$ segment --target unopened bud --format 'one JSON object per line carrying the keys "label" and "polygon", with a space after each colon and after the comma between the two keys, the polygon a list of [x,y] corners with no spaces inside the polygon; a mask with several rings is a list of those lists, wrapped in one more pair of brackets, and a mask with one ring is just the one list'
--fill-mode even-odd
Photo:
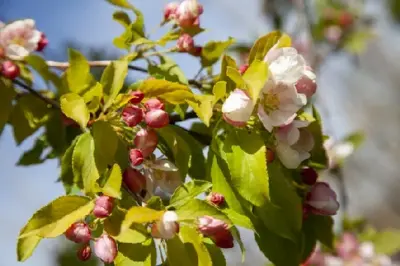
{"label": "unopened bud", "polygon": [[167,4],[164,9],[164,20],[167,21],[172,20],[170,19],[175,19],[176,15],[176,12],[179,6],[179,3],[175,2],[172,2]]}
{"label": "unopened bud", "polygon": [[143,163],[144,160],[143,155],[140,149],[131,149],[129,155],[131,164],[134,166],[137,166]]}
{"label": "unopened bud", "polygon": [[167,112],[163,110],[159,109],[157,110],[152,110],[146,113],[145,118],[145,122],[149,127],[156,128],[160,128],[164,127],[169,124],[169,116]]}
{"label": "unopened bud", "polygon": [[142,191],[146,186],[146,177],[139,171],[135,169],[129,168],[128,168],[124,171],[123,176],[123,181],[130,191],[134,193],[138,193]]}
{"label": "unopened bud", "polygon": [[1,64],[0,71],[3,76],[9,79],[13,80],[19,76],[20,74],[20,68],[13,62],[8,60],[6,61],[5,61]]}
{"label": "unopened bud", "polygon": [[107,196],[101,196],[96,199],[95,206],[93,210],[93,214],[98,218],[104,218],[108,217],[111,213],[113,209],[114,205],[114,198]]}
{"label": "unopened bud", "polygon": [[199,46],[195,46],[189,53],[194,56],[196,57],[200,57],[201,56],[203,47]]}
{"label": "unopened bud", "polygon": [[140,107],[132,105],[133,106],[128,106],[123,109],[122,114],[122,118],[126,124],[130,127],[133,127],[139,124],[143,119],[143,111]]}
{"label": "unopened bud", "polygon": [[195,26],[199,26],[199,17],[203,12],[203,5],[199,4],[197,0],[184,0],[179,6],[176,11],[176,16],[177,22],[181,27],[186,28],[192,27]]}
{"label": "unopened bud", "polygon": [[185,52],[187,53],[193,50],[194,48],[194,41],[192,37],[188,34],[182,34],[177,41],[177,47],[179,52]]}
{"label": "unopened bud", "polygon": [[106,263],[112,263],[115,259],[118,253],[116,241],[111,237],[108,235],[104,234],[96,240],[94,244],[94,250],[97,257],[101,260]]}
{"label": "unopened bud", "polygon": [[228,230],[228,226],[224,221],[217,219],[214,218],[210,216],[203,216],[198,219],[198,228],[201,233],[205,236],[212,236],[222,231],[224,231]]}
{"label": "unopened bud", "polygon": [[214,192],[212,192],[207,196],[207,200],[217,206],[220,206],[224,204],[225,200],[224,196],[222,194]]}
{"label": "unopened bud", "polygon": [[90,241],[91,237],[91,233],[90,229],[86,223],[82,222],[77,222],[73,224],[66,230],[65,234],[66,238],[76,243],[86,243]]}
{"label": "unopened bud", "polygon": [[156,148],[158,143],[158,138],[157,134],[154,130],[150,129],[141,129],[136,135],[134,141],[135,146],[142,151],[143,157],[145,158],[152,154]]}
{"label": "unopened bud", "polygon": [[134,97],[130,100],[131,105],[132,104],[136,104],[140,103],[143,99],[145,95],[144,94],[143,92],[139,91],[133,91],[130,95]]}
{"label": "unopened bud", "polygon": [[43,51],[46,46],[47,46],[49,42],[45,34],[43,33],[41,33],[41,37],[37,45],[37,49],[35,49],[39,52]]}
{"label": "unopened bud", "polygon": [[352,25],[354,21],[354,18],[352,14],[346,11],[343,11],[339,16],[338,23],[341,27],[346,28]]}
{"label": "unopened bud", "polygon": [[164,103],[159,100],[160,99],[155,98],[151,98],[145,102],[145,105],[146,109],[150,111],[151,110],[161,109],[164,110],[165,108]]}
{"label": "unopened bud", "polygon": [[86,261],[90,259],[92,251],[89,245],[85,245],[83,246],[77,250],[77,255],[78,259],[82,261]]}
{"label": "unopened bud", "polygon": [[266,159],[267,163],[269,163],[273,162],[275,158],[275,154],[271,149],[267,148],[266,153]]}
{"label": "unopened bud", "polygon": [[222,230],[212,236],[211,237],[217,247],[226,249],[235,247],[234,246],[234,239],[230,231],[228,230]]}
{"label": "unopened bud", "polygon": [[[317,85],[316,81],[305,75],[299,79],[295,85],[297,92],[306,95],[307,98],[309,98],[314,95],[317,89]],[[310,73],[312,73],[311,70]]]}
{"label": "unopened bud", "polygon": [[153,237],[157,238],[168,239],[172,239],[179,231],[178,217],[176,213],[173,211],[166,211],[160,221],[158,221],[154,224],[153,224],[151,233]]}
{"label": "unopened bud", "polygon": [[304,184],[310,185],[310,186],[315,184],[317,180],[318,176],[318,174],[315,170],[315,169],[310,167],[306,167],[301,170],[301,174],[302,180]]}
{"label": "unopened bud", "polygon": [[244,64],[240,66],[239,69],[240,74],[242,75],[246,72],[249,67],[249,64]]}
{"label": "unopened bud", "polygon": [[309,208],[312,213],[319,215],[335,215],[339,208],[339,202],[337,201],[337,197],[336,193],[332,190],[328,184],[323,182],[316,182],[312,187],[310,191],[307,195],[305,203]]}

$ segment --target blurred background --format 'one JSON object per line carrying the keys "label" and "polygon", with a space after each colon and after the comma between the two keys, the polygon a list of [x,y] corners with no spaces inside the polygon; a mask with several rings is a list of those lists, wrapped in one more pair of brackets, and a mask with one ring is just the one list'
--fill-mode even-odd
{"label": "blurred background", "polygon": [[[331,49],[325,45],[319,47],[325,56],[316,58],[304,51],[306,57],[317,64],[318,78],[318,88],[316,102],[323,118],[325,132],[337,140],[354,131],[364,131],[366,141],[344,164],[344,185],[349,199],[347,208],[350,215],[355,217],[362,216],[378,228],[400,228],[400,205],[397,192],[400,187],[400,74],[400,23],[400,0],[376,0],[354,1],[347,2],[365,2],[359,7],[360,15],[366,17],[365,23],[373,27],[373,38],[369,38],[364,49],[357,49],[351,54],[340,49]],[[123,28],[112,20],[112,14],[116,9],[103,0],[43,0],[39,1],[25,0],[0,0],[0,20],[5,22],[23,18],[32,18],[36,21],[38,29],[46,33],[50,43],[44,54],[46,59],[64,61],[67,57],[67,47],[78,47],[88,58],[107,59],[115,58],[123,53],[112,45],[113,38],[122,33]],[[15,247],[19,230],[35,210],[65,192],[62,185],[56,182],[59,169],[56,161],[49,160],[44,165],[21,167],[15,165],[21,154],[32,146],[32,136],[17,147],[10,129],[6,126],[0,140],[0,182],[0,208],[2,212],[0,219],[0,265],[17,266]],[[200,25],[208,31],[196,37],[196,43],[201,45],[210,40],[224,40],[231,36],[235,38],[242,48],[251,43],[258,37],[280,26],[296,38],[298,45],[310,45],[302,39],[308,28],[298,28],[299,19],[307,23],[315,21],[313,8],[308,8],[310,12],[299,18],[297,0],[200,0],[205,11]],[[75,259],[75,252],[67,242],[60,239],[43,241],[33,255],[24,265],[33,266],[80,265]],[[156,30],[162,18],[162,10],[167,1],[161,0],[133,0],[130,2],[144,13],[147,30],[155,39],[164,33]],[[244,241],[247,248],[247,265],[265,265],[265,260],[255,244],[251,233],[243,232]],[[174,56],[188,77],[193,77],[201,66],[194,57]],[[228,265],[240,265],[240,252],[235,249],[227,252]],[[144,77],[138,73],[129,73],[132,80]],[[331,176],[332,182],[339,192],[344,192]],[[314,7],[313,0],[305,2]],[[45,85],[38,81],[36,88]]]}

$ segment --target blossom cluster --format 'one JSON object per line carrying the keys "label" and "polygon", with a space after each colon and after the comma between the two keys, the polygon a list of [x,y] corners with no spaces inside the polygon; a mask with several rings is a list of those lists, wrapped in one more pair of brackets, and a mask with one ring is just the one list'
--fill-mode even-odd
{"label": "blossom cluster", "polygon": [[31,53],[36,51],[40,52],[47,46],[48,40],[45,34],[36,29],[35,22],[31,19],[26,19],[22,20],[18,20],[8,24],[4,24],[0,25],[0,74],[9,79],[14,79],[20,75],[20,70],[17,64],[15,64],[14,60],[21,60]]}

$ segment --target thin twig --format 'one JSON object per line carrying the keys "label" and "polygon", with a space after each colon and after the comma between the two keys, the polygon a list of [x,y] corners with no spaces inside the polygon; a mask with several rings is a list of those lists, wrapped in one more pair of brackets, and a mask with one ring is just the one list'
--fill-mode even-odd
{"label": "thin twig", "polygon": [[30,87],[22,82],[18,80],[13,80],[13,83],[17,85],[23,89],[27,91],[33,95],[37,97],[46,103],[50,105],[51,105],[52,108],[56,109],[60,109],[60,106],[58,102],[46,97],[39,92]]}

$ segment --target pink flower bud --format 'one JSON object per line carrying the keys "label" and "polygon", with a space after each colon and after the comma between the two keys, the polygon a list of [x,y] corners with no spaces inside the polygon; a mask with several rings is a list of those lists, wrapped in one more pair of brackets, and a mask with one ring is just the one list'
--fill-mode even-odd
{"label": "pink flower bud", "polygon": [[298,93],[305,94],[307,98],[308,98],[312,97],[315,93],[317,89],[317,84],[315,80],[315,75],[310,68],[306,68],[306,71],[304,76],[299,79],[295,85],[296,89]]}
{"label": "pink flower bud", "polygon": [[43,33],[41,33],[41,36],[39,42],[38,42],[36,51],[40,52],[44,50],[44,49],[48,44],[49,42],[45,34]]}
{"label": "pink flower bud", "polygon": [[243,75],[249,67],[249,64],[244,64],[240,66],[239,69],[240,74]]}
{"label": "pink flower bud", "polygon": [[98,218],[104,218],[108,217],[111,213],[113,209],[114,205],[114,198],[107,196],[101,196],[96,199],[95,206],[93,210],[93,214]]}
{"label": "pink flower bud", "polygon": [[94,245],[94,249],[96,256],[104,262],[107,263],[112,263],[116,257],[118,252],[117,247],[116,241],[111,237],[108,235],[104,234],[98,238],[95,242]]}
{"label": "pink flower bud", "polygon": [[203,12],[203,6],[196,1],[198,0],[184,0],[179,6],[176,11],[176,16],[177,22],[181,27],[186,28],[192,27],[195,26],[199,26],[199,17]]}
{"label": "pink flower bud", "polygon": [[7,78],[12,80],[16,78],[20,75],[20,70],[18,66],[14,63],[11,61],[7,60],[2,63],[0,69],[2,75]]}
{"label": "pink flower bud", "polygon": [[234,246],[234,240],[232,235],[230,231],[228,230],[222,230],[211,236],[211,238],[214,242],[217,247],[226,249],[235,247]]}
{"label": "pink flower bud", "polygon": [[353,24],[354,20],[354,19],[353,15],[350,12],[344,11],[339,15],[338,22],[338,23],[341,27],[345,28],[349,27]]}
{"label": "pink flower bud", "polygon": [[143,157],[145,158],[152,154],[156,148],[158,143],[158,138],[157,134],[154,130],[150,129],[141,129],[136,135],[134,141],[135,146],[142,151]]}
{"label": "pink flower bud", "polygon": [[156,128],[160,128],[164,127],[169,124],[169,116],[167,112],[163,110],[159,109],[157,110],[152,110],[146,113],[145,118],[145,122],[149,127]]}
{"label": "pink flower bud", "polygon": [[167,4],[164,9],[164,20],[167,21],[172,20],[170,19],[175,19],[176,15],[176,12],[179,6],[179,3],[175,2],[172,2]]}
{"label": "pink flower bud", "polygon": [[212,192],[207,196],[207,200],[217,206],[220,206],[224,204],[225,200],[224,196],[222,194],[214,192]]}
{"label": "pink flower bud", "polygon": [[77,255],[78,259],[82,261],[86,261],[90,259],[92,251],[91,250],[90,245],[85,245],[83,246],[77,250]]}
{"label": "pink flower bud", "polygon": [[275,158],[275,154],[271,149],[267,148],[266,151],[266,159],[267,163],[269,163],[273,162]]}
{"label": "pink flower bud", "polygon": [[143,119],[143,111],[140,107],[132,105],[133,106],[128,106],[123,109],[122,114],[122,118],[126,124],[130,127],[133,127],[139,124]]}
{"label": "pink flower bud", "polygon": [[311,212],[318,215],[335,215],[339,207],[339,202],[337,201],[337,197],[336,193],[332,190],[328,184],[323,182],[316,182],[308,194],[307,193],[305,204],[309,207]]}
{"label": "pink flower bud", "polygon": [[202,49],[204,49],[200,46],[195,46],[189,53],[194,56],[196,57],[200,57],[202,53]]}
{"label": "pink flower bud", "polygon": [[134,193],[138,193],[142,191],[146,186],[146,177],[139,171],[135,169],[129,168],[128,168],[124,171],[123,176],[123,181],[130,191]]}
{"label": "pink flower bud", "polygon": [[234,126],[239,127],[245,126],[248,120],[249,120],[254,108],[253,103],[249,96],[242,90],[236,88],[229,96],[224,103],[222,107],[222,111],[224,120],[228,123]]}
{"label": "pink flower bud", "polygon": [[311,186],[312,184],[313,186],[316,182],[318,177],[318,173],[314,169],[310,167],[306,167],[301,170],[301,175],[303,183],[304,183]]}
{"label": "pink flower bud", "polygon": [[66,230],[65,234],[66,238],[76,243],[86,243],[90,241],[91,237],[91,232],[87,224],[83,222],[77,222],[73,224]]}
{"label": "pink flower bud", "polygon": [[130,157],[130,161],[133,166],[137,166],[143,163],[144,159],[141,150],[137,149],[131,149],[129,155]]}
{"label": "pink flower bud", "polygon": [[145,96],[143,92],[139,91],[133,91],[130,95],[134,97],[130,101],[131,104],[138,104],[143,100],[144,96]]}
{"label": "pink flower bud", "polygon": [[225,231],[228,230],[228,226],[224,221],[217,219],[214,218],[210,216],[203,216],[198,219],[198,228],[201,233],[205,236],[211,236],[216,234],[221,231]]}
{"label": "pink flower bud", "polygon": [[156,222],[157,223],[153,224],[151,233],[153,237],[157,238],[168,239],[172,239],[179,231],[178,217],[176,213],[173,211],[166,211],[163,216],[161,220]]}
{"label": "pink flower bud", "polygon": [[350,233],[345,232],[342,236],[340,240],[337,244],[336,246],[336,250],[339,256],[343,259],[348,260],[350,259],[357,254],[359,247],[359,243],[355,235],[351,233]]}
{"label": "pink flower bud", "polygon": [[192,37],[188,34],[182,34],[177,41],[177,47],[179,52],[187,52],[187,53],[193,50],[194,48],[194,41]]}
{"label": "pink flower bud", "polygon": [[152,99],[147,100],[145,104],[146,109],[150,111],[150,110],[154,110],[159,109],[164,110],[165,108],[164,103],[159,100],[160,99],[154,98],[150,98]]}

